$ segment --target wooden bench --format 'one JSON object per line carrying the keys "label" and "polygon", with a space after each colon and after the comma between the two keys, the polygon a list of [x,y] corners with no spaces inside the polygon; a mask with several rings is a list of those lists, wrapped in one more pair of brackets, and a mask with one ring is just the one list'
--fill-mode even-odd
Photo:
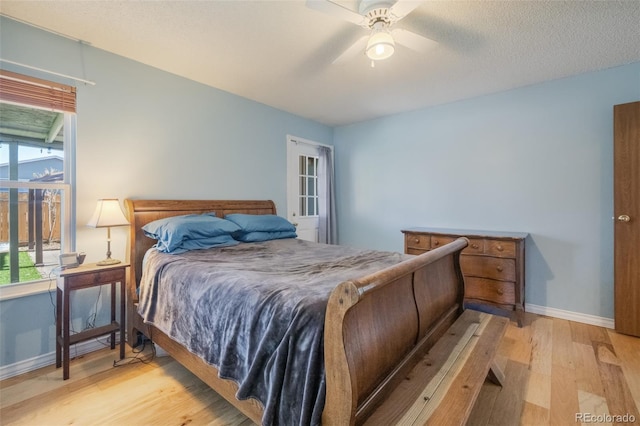
{"label": "wooden bench", "polygon": [[506,318],[467,309],[428,352],[384,402],[366,421],[366,425],[465,425],[486,377],[501,386],[504,376],[493,360],[508,323]]}

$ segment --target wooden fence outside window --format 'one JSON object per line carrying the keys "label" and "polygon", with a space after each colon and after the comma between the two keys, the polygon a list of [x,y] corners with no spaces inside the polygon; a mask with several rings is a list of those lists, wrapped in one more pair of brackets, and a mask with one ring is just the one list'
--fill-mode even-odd
{"label": "wooden fence outside window", "polygon": [[[61,210],[60,199],[60,194],[55,190],[42,190],[42,238],[44,243],[59,243],[61,234],[60,219]],[[36,242],[34,236],[29,236],[29,226],[30,222],[34,224],[35,216],[30,221],[29,206],[29,199],[30,193],[21,191],[18,195],[18,213],[19,218],[18,223],[19,245],[31,247]],[[9,243],[9,195],[7,191],[0,193],[0,243]],[[32,194],[37,191],[31,191]]]}

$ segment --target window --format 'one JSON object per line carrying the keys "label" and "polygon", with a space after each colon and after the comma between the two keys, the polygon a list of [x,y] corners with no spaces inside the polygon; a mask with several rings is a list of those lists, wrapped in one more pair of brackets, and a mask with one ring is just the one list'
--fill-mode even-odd
{"label": "window", "polygon": [[51,271],[57,266],[59,253],[73,251],[75,244],[73,197],[75,130],[75,88],[0,70],[0,299],[47,290]]}
{"label": "window", "polygon": [[318,157],[316,156],[299,155],[299,177],[300,181],[299,190],[299,215],[302,217],[312,217],[318,215],[318,177],[317,173]]}

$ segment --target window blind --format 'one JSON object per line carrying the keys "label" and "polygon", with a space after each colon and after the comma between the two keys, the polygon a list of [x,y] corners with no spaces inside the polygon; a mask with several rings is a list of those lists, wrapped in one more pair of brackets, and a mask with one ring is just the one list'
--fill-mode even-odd
{"label": "window blind", "polygon": [[72,86],[57,83],[3,70],[0,70],[0,101],[23,104],[57,111],[70,112],[76,113],[76,88]]}

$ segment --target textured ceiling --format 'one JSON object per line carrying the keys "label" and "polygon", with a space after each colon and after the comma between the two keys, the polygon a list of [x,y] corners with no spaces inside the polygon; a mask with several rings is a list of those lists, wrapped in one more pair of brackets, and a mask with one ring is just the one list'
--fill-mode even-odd
{"label": "textured ceiling", "polygon": [[[528,85],[582,73],[640,61],[640,1],[424,1],[397,25],[438,42],[429,51],[419,54],[399,45],[393,57],[372,67],[363,53],[344,63],[331,64],[346,48],[367,33],[365,29],[309,8],[303,0],[288,1],[11,1],[1,0],[0,11],[3,15],[84,41],[94,46],[229,92],[329,125],[341,125]],[[357,2],[341,1],[342,5],[357,10]]]}

